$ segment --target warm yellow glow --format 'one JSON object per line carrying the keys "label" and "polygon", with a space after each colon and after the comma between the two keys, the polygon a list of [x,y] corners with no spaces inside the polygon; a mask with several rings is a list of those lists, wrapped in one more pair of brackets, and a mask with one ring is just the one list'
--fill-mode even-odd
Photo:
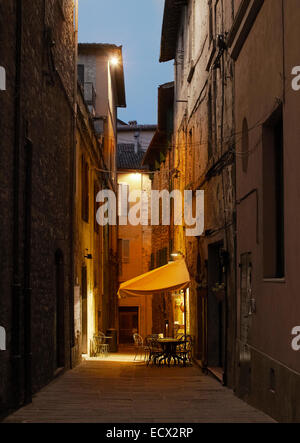
{"label": "warm yellow glow", "polygon": [[112,66],[117,66],[119,64],[119,60],[117,56],[116,58],[115,56],[111,58],[110,61],[110,62]]}
{"label": "warm yellow glow", "polygon": [[132,174],[131,175],[134,180],[142,179],[141,178],[141,174],[139,173],[134,173]]}

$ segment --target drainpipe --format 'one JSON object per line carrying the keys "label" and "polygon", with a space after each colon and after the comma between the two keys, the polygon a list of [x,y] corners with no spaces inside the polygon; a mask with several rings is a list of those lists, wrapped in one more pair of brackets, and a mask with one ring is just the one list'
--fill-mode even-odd
{"label": "drainpipe", "polygon": [[15,58],[15,89],[14,94],[15,98],[14,103],[14,128],[15,132],[13,162],[13,255],[13,270],[12,293],[12,340],[11,344],[12,350],[11,354],[12,364],[13,407],[18,407],[21,403],[21,378],[22,373],[20,323],[21,290],[19,258],[20,254],[19,211],[20,185],[19,175],[20,163],[21,125],[21,69],[22,47],[22,0],[16,0],[16,22],[15,33],[16,37]]}
{"label": "drainpipe", "polygon": [[31,224],[32,190],[32,142],[27,138],[25,145],[25,193],[24,206],[25,210],[24,225],[24,360],[24,400],[25,404],[31,403],[32,399],[32,364],[31,341],[31,300],[32,296],[31,281]]}

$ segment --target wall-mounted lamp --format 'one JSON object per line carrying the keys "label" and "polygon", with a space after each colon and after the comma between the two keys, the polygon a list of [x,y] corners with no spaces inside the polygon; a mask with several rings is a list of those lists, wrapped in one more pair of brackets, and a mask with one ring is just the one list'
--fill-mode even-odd
{"label": "wall-mounted lamp", "polygon": [[[86,253],[88,254],[83,257],[87,259],[89,260],[92,260],[93,258],[92,254]],[[85,250],[88,251],[88,249]]]}
{"label": "wall-mounted lamp", "polygon": [[117,66],[119,63],[119,58],[115,56],[110,59],[110,64],[113,66]]}
{"label": "wall-mounted lamp", "polygon": [[173,252],[169,255],[173,258],[171,259],[176,259],[182,257],[184,257],[182,252],[178,251],[174,251],[176,252]]}

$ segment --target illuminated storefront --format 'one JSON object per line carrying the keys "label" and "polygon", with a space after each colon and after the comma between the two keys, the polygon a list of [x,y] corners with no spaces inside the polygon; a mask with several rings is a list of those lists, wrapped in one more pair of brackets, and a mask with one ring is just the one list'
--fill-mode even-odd
{"label": "illuminated storefront", "polygon": [[190,332],[190,317],[189,294],[189,288],[186,291],[186,309],[185,311],[184,301],[185,299],[183,290],[174,292],[172,295],[173,307],[173,324],[174,336],[183,335],[185,334],[185,320],[186,322],[186,333],[189,334]]}

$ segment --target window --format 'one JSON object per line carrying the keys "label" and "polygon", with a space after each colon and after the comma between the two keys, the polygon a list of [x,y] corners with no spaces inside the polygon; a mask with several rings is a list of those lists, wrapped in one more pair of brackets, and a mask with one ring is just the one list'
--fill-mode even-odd
{"label": "window", "polygon": [[160,265],[160,251],[158,251],[160,250],[156,251],[156,260],[155,258],[156,263],[156,267],[159,267]]}
{"label": "window", "polygon": [[77,66],[78,80],[82,87],[84,87],[85,78],[84,65],[82,64],[78,64]]}
{"label": "window", "polygon": [[121,262],[127,264],[130,262],[130,242],[129,240],[119,239],[119,255],[121,258]]}
{"label": "window", "polygon": [[81,174],[82,196],[82,220],[83,220],[88,223],[89,221],[89,168],[88,164],[85,160],[84,156],[82,156],[81,169]]}
{"label": "window", "polygon": [[150,270],[153,270],[155,267],[155,257],[153,252],[151,255],[150,268]]}
{"label": "window", "polygon": [[160,267],[166,265],[168,262],[168,248],[164,248],[159,250],[156,252],[156,267]]}
{"label": "window", "polygon": [[284,254],[284,181],[283,158],[283,129],[282,108],[280,107],[263,126],[263,234],[264,278],[283,278],[285,273],[284,264],[285,259]]}
{"label": "window", "polygon": [[162,249],[161,256],[161,260],[162,266],[167,264],[168,262],[168,248],[166,247]]}

